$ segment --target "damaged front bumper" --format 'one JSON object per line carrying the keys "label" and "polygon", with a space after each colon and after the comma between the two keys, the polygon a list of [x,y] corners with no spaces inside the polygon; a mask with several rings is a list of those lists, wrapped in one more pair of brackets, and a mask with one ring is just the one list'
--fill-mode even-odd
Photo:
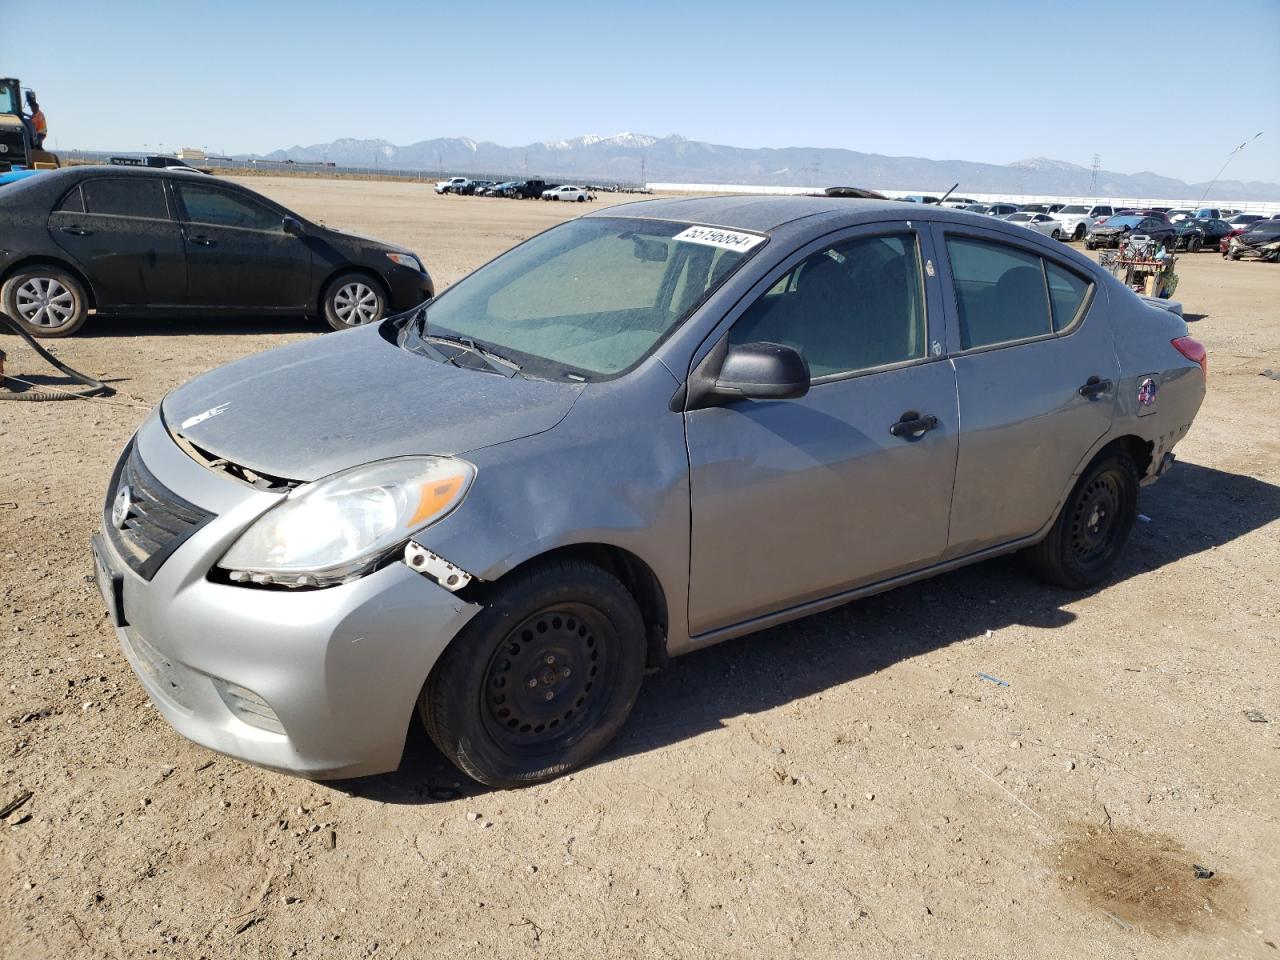
{"label": "damaged front bumper", "polygon": [[156,482],[214,516],[178,546],[148,580],[130,567],[112,537],[95,536],[94,551],[100,582],[125,655],[159,711],[179,733],[206,747],[255,764],[315,779],[361,776],[397,768],[419,691],[442,650],[480,608],[402,563],[392,563],[354,582],[324,589],[286,590],[227,584],[209,578],[209,571],[250,521],[278,500],[276,496],[252,489],[193,461],[175,445],[154,414],[135,437],[138,454]]}

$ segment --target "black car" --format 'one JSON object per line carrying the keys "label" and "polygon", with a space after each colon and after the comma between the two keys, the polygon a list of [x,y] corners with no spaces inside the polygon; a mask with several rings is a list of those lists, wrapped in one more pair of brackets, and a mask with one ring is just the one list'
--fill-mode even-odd
{"label": "black car", "polygon": [[1111,216],[1104,221],[1090,227],[1085,237],[1085,247],[1090,250],[1100,247],[1110,247],[1117,246],[1131,234],[1149,237],[1158,244],[1170,245],[1177,230],[1165,220],[1134,214]]}
{"label": "black car", "polygon": [[109,315],[322,315],[334,329],[345,329],[408,309],[434,296],[433,281],[413,251],[317,225],[243,186],[190,171],[116,166],[79,166],[41,173],[5,187],[0,196],[0,308],[36,337],[65,337],[79,330],[90,310]]}
{"label": "black car", "polygon": [[1192,219],[1188,218],[1174,225],[1174,248],[1195,252],[1205,248],[1217,250],[1221,239],[1225,237],[1234,229],[1231,224],[1220,219]]}
{"label": "black car", "polygon": [[1280,218],[1257,222],[1244,232],[1230,237],[1228,248],[1222,255],[1230,260],[1247,259],[1257,259],[1265,261],[1280,262]]}

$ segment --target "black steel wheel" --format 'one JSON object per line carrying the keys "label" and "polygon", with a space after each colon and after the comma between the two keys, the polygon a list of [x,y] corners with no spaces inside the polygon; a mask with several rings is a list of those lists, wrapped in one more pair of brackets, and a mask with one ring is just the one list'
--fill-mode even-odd
{"label": "black steel wheel", "polygon": [[1046,538],[1026,551],[1027,558],[1038,574],[1048,581],[1070,589],[1081,589],[1097,583],[1110,574],[1122,551],[1137,516],[1138,470],[1127,452],[1112,448],[1103,452],[1085,471],[1071,493]]}
{"label": "black steel wheel", "polygon": [[444,755],[475,780],[494,787],[513,787],[544,781],[583,765],[612,739],[624,723],[637,697],[645,663],[645,626],[636,602],[623,584],[603,569],[579,560],[563,560],[531,566],[498,584],[475,616],[445,650],[425,684],[419,700],[419,713],[429,734]]}

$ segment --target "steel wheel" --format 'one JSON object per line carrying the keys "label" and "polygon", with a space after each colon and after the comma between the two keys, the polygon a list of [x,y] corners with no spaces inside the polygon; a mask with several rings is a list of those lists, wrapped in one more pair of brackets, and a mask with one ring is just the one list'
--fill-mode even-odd
{"label": "steel wheel", "polygon": [[56,278],[47,276],[33,276],[18,285],[15,292],[15,306],[20,319],[33,327],[51,331],[59,329],[71,323],[78,311],[74,294]]}
{"label": "steel wheel", "polygon": [[367,323],[377,319],[381,311],[379,297],[371,287],[359,281],[348,283],[339,288],[334,297],[334,312],[343,323],[353,326]]}
{"label": "steel wheel", "polygon": [[1110,546],[1112,531],[1120,514],[1120,478],[1116,473],[1109,472],[1098,475],[1085,487],[1077,501],[1073,513],[1070,538],[1071,548],[1076,558],[1086,564],[1095,561]]}
{"label": "steel wheel", "polygon": [[544,609],[527,618],[508,634],[491,660],[485,675],[485,730],[508,751],[529,755],[558,754],[596,724],[606,704],[618,655],[617,632],[601,612],[585,604],[570,603]]}

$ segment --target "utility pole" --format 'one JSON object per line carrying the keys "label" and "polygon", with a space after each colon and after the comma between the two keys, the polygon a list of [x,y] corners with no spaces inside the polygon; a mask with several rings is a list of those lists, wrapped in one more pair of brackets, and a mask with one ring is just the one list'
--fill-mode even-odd
{"label": "utility pole", "polygon": [[1092,200],[1096,195],[1096,187],[1098,175],[1100,167],[1100,155],[1096,153],[1093,156],[1090,185],[1089,190],[1089,196]]}
{"label": "utility pole", "polygon": [[640,158],[640,186],[643,187],[647,186],[646,171],[646,153],[642,150]]}

